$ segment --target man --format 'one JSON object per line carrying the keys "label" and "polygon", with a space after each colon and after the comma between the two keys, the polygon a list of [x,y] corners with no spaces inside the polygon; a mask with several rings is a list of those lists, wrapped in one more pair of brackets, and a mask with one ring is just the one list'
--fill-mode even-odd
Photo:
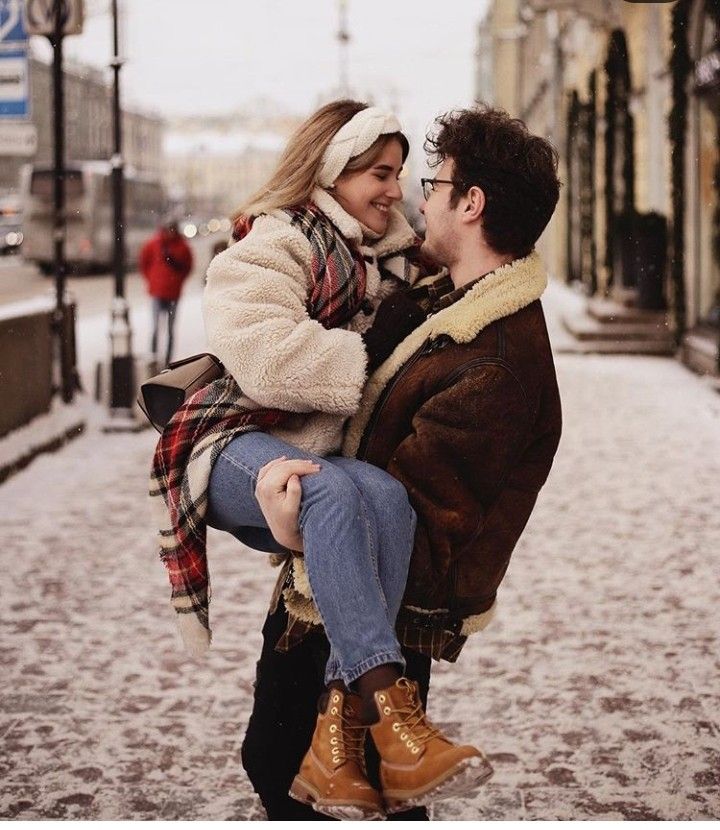
{"label": "man", "polygon": [[153,331],[151,341],[151,350],[156,360],[158,359],[159,332],[161,316],[166,322],[167,340],[165,354],[165,365],[170,364],[173,348],[175,314],[183,284],[192,269],[193,259],[191,249],[179,232],[178,223],[171,219],[158,229],[157,233],[147,241],[141,250],[139,258],[139,268],[147,283],[147,288],[153,303]]}
{"label": "man", "polygon": [[[408,661],[406,675],[418,681],[426,705],[431,658],[456,661],[468,636],[486,627],[493,613],[499,584],[552,465],[561,430],[560,402],[548,335],[539,298],[548,280],[533,247],[549,220],[558,201],[557,154],[544,139],[529,134],[524,124],[495,109],[472,109],[438,118],[439,132],[427,142],[439,167],[435,178],[423,180],[426,233],[423,252],[448,269],[450,276],[411,289],[410,296],[430,315],[370,378],[357,414],[350,420],[343,451],[387,470],[405,485],[418,519],[413,557],[397,630]],[[283,571],[264,630],[264,646],[257,672],[254,708],[243,747],[243,763],[271,819],[321,818],[309,808],[286,797],[288,788],[308,747],[316,717],[315,701],[322,690],[322,672],[328,647],[310,600],[299,557]],[[297,529],[297,502],[285,488],[292,470],[282,462],[267,466],[256,491],[270,527]],[[427,819],[424,807],[389,816],[394,819]]]}

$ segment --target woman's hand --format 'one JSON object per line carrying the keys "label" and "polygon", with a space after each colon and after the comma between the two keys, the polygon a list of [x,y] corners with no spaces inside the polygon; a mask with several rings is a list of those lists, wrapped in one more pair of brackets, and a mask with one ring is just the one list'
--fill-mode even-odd
{"label": "woman's hand", "polygon": [[319,472],[320,466],[312,461],[295,459],[289,460],[284,456],[268,463],[260,469],[255,490],[255,496],[275,540],[281,545],[295,551],[304,551],[302,535],[299,526],[299,513],[302,490],[299,477]]}
{"label": "woman's hand", "polygon": [[396,347],[427,318],[426,312],[402,289],[389,295],[379,304],[372,327],[361,335],[368,355],[368,372],[372,373],[390,356]]}

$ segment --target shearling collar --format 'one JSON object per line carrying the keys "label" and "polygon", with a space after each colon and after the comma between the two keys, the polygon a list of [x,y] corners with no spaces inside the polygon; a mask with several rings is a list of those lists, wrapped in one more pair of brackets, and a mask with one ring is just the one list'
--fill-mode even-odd
{"label": "shearling collar", "polygon": [[457,302],[431,316],[406,338],[370,378],[364,390],[358,411],[349,422],[343,447],[343,455],[354,456],[357,452],[364,429],[386,384],[427,339],[434,340],[443,335],[449,336],[457,343],[469,343],[488,325],[525,307],[540,298],[547,284],[547,274],[538,254],[534,252],[528,256],[501,267],[481,280]]}
{"label": "shearling collar", "polygon": [[533,252],[527,256],[500,267],[476,283],[472,289],[450,306],[433,315],[410,336],[420,335],[423,341],[428,338],[435,339],[442,335],[448,335],[457,343],[470,342],[490,323],[514,313],[539,298],[547,287],[547,273],[538,254]]}
{"label": "shearling collar", "polygon": [[311,197],[312,201],[325,213],[346,239],[355,243],[360,246],[369,247],[379,257],[402,250],[411,246],[415,241],[416,235],[400,210],[396,206],[391,207],[387,231],[381,239],[363,242],[363,231],[360,223],[346,212],[327,190],[318,187],[313,190]]}

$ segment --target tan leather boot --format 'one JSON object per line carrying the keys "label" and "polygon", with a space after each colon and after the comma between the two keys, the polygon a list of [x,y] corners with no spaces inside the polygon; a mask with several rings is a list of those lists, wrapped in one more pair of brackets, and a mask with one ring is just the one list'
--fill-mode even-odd
{"label": "tan leather boot", "polygon": [[429,722],[421,704],[417,684],[401,677],[392,687],[375,692],[374,696],[380,720],[369,728],[381,759],[380,778],[386,811],[391,813],[450,797],[464,795],[476,789],[493,775],[493,768],[482,752],[471,746],[459,746],[454,744]]}
{"label": "tan leather boot", "polygon": [[367,781],[364,753],[365,737],[368,729],[360,723],[360,696],[332,689],[321,707],[311,745],[292,784],[289,795],[298,800],[311,805],[317,811],[340,820],[382,820],[385,816],[380,793]]}

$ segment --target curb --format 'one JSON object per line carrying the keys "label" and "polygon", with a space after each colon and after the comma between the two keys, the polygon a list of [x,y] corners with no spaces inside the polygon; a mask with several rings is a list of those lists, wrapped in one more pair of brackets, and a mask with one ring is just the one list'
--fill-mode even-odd
{"label": "curb", "polygon": [[25,468],[40,454],[54,452],[69,442],[85,433],[87,425],[85,414],[80,412],[70,412],[57,409],[35,419],[28,424],[0,438],[0,485]]}

